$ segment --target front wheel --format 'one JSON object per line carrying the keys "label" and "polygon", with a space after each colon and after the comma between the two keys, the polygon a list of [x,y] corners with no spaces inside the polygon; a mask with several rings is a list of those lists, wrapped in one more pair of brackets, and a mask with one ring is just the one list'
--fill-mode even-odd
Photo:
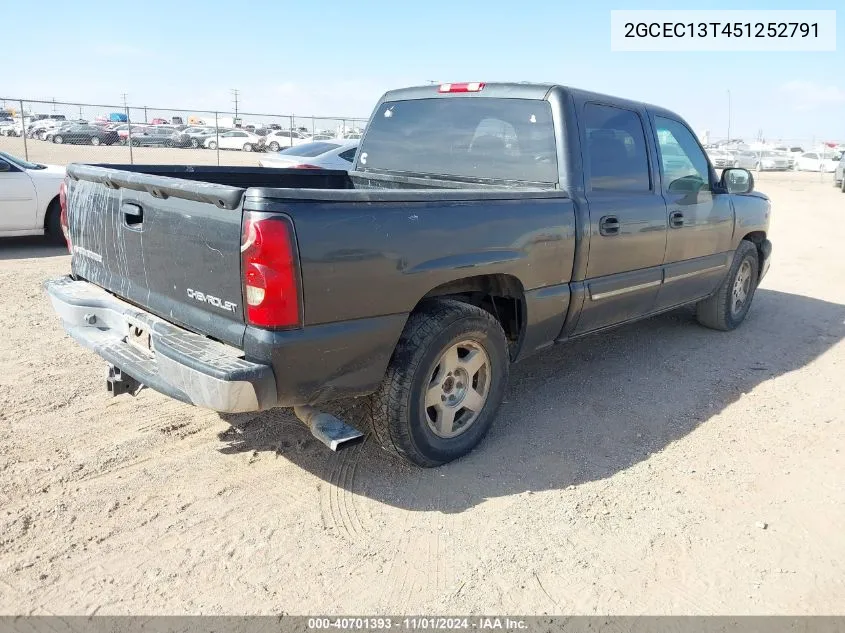
{"label": "front wheel", "polygon": [[58,135],[53,137],[53,142],[56,144],[63,144],[64,142],[64,140],[62,136],[60,135]]}
{"label": "front wheel", "polygon": [[199,148],[199,140],[194,138],[190,140],[190,146],[195,149],[198,148]]}
{"label": "front wheel", "polygon": [[756,245],[744,239],[735,252],[734,259],[728,274],[714,295],[697,303],[697,319],[699,323],[709,328],[726,331],[733,330],[743,322],[749,310],[759,279],[759,260]]}
{"label": "front wheel", "polygon": [[96,146],[100,145],[100,141],[99,137],[94,136],[96,137],[92,137],[90,140],[91,145]]}
{"label": "front wheel", "polygon": [[279,151],[280,147],[278,143],[274,141],[269,144],[269,149],[274,152]]}
{"label": "front wheel", "polygon": [[208,148],[212,150],[213,150],[217,149],[217,143],[212,141],[208,144]]}
{"label": "front wheel", "polygon": [[431,301],[410,316],[394,352],[382,384],[377,392],[370,397],[370,424],[376,439],[383,447],[420,466],[429,467],[441,465],[468,454],[483,438],[490,428],[505,391],[509,372],[509,359],[506,337],[498,321],[488,312],[476,306],[450,299]]}
{"label": "front wheel", "polygon": [[844,172],[843,177],[840,185],[840,189],[842,193],[845,193],[845,174]]}
{"label": "front wheel", "polygon": [[253,151],[253,147],[251,144],[247,143],[245,145],[244,143],[243,150],[245,152],[251,152]]}

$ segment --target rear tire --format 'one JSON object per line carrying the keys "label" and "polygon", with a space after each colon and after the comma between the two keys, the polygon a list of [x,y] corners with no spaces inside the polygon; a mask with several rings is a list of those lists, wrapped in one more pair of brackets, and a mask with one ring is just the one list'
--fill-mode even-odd
{"label": "rear tire", "polygon": [[50,203],[48,207],[45,222],[45,231],[47,239],[51,244],[60,245],[66,245],[66,241],[61,226],[61,210],[58,198],[54,198]]}
{"label": "rear tire", "polygon": [[269,144],[269,149],[274,152],[279,151],[280,147],[278,143],[274,141]]}
{"label": "rear tire", "polygon": [[245,145],[244,143],[243,150],[245,152],[251,152],[253,151],[253,147],[250,143],[246,143]]}
{"label": "rear tire", "polygon": [[63,144],[64,142],[64,140],[62,136],[60,135],[58,135],[53,137],[53,142],[56,144]]}
{"label": "rear tire", "polygon": [[444,464],[467,454],[481,441],[490,429],[506,388],[510,363],[505,335],[498,321],[488,312],[481,308],[452,299],[430,301],[411,314],[393,354],[384,379],[378,391],[369,398],[370,425],[376,440],[386,449],[419,466],[432,467]]}
{"label": "rear tire", "polygon": [[95,146],[99,146],[100,145],[100,141],[99,137],[92,137],[90,140],[91,145]]}
{"label": "rear tire", "polygon": [[697,319],[700,324],[712,329],[727,331],[733,330],[743,322],[750,308],[759,278],[759,268],[760,264],[756,245],[744,239],[735,252],[734,259],[728,274],[716,292],[710,297],[697,303]]}
{"label": "rear tire", "polygon": [[217,148],[217,143],[212,141],[208,144],[208,148],[212,150],[216,150]]}
{"label": "rear tire", "polygon": [[197,139],[193,138],[190,141],[190,146],[195,149],[199,148],[199,142]]}

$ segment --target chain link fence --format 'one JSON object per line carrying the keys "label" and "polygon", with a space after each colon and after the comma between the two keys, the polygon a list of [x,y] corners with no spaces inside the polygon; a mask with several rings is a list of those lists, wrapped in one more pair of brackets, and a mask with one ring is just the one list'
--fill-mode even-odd
{"label": "chain link fence", "polygon": [[64,165],[72,162],[138,164],[256,165],[261,152],[279,150],[317,140],[360,138],[368,119],[358,117],[325,117],[200,110],[189,108],[163,108],[73,103],[0,97],[0,150],[31,161]]}

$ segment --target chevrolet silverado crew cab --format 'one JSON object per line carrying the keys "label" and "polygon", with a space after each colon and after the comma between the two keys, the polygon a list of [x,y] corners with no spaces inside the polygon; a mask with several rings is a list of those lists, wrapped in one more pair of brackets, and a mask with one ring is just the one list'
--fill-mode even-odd
{"label": "chevrolet silverado crew cab", "polygon": [[361,431],[318,408],[323,402],[365,396],[371,433],[382,446],[421,466],[435,466],[465,455],[487,434],[505,392],[510,363],[552,345],[693,303],[701,325],[729,331],[741,324],[770,261],[769,198],[753,190],[753,175],[743,169],[725,169],[718,177],[689,124],[667,109],[557,85],[472,83],[417,87],[387,92],[378,103],[363,136],[352,171],[286,170],[243,167],[71,165],[62,195],[62,220],[72,257],[71,274],[45,285],[68,334],[108,362],[108,386],[115,395],[148,386],[183,402],[230,413],[291,406],[317,437],[335,449],[361,439]]}

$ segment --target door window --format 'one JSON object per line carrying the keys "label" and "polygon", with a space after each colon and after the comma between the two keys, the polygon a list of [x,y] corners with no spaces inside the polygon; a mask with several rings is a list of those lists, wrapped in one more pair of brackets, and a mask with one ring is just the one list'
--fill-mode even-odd
{"label": "door window", "polygon": [[590,185],[592,190],[649,191],[651,186],[645,136],[640,117],[633,111],[588,102],[585,107],[586,146],[587,160],[590,172]]}
{"label": "door window", "polygon": [[667,118],[656,116],[655,120],[661,159],[661,172],[663,176],[663,185],[666,190],[672,192],[679,191],[689,192],[700,191],[709,187],[709,167],[704,153],[692,132],[680,122]]}

